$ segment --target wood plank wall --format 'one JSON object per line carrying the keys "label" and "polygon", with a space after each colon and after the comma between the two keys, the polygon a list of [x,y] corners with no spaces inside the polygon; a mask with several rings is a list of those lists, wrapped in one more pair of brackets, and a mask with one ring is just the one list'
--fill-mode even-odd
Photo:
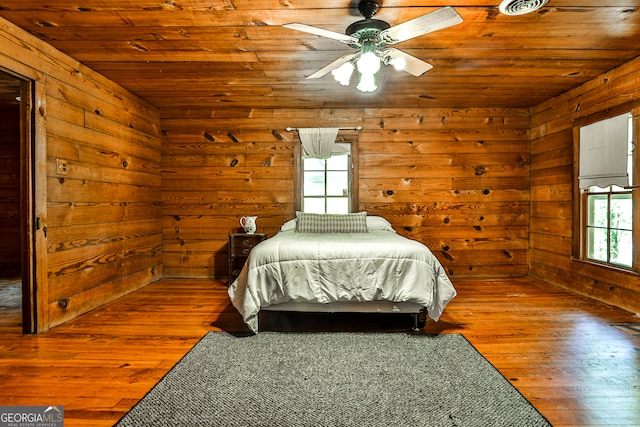
{"label": "wood plank wall", "polygon": [[225,277],[227,273],[227,251],[228,233],[238,231],[238,218],[243,215],[258,215],[258,231],[273,235],[284,221],[294,216],[293,149],[295,133],[285,131],[285,127],[339,127],[364,126],[359,135],[359,210],[386,217],[399,233],[429,245],[452,276],[523,276],[526,272],[529,225],[529,111],[522,109],[366,109],[310,110],[294,109],[262,110],[218,110],[177,108],[161,110],[163,148],[162,152],[164,268],[165,277]]}
{"label": "wood plank wall", "polygon": [[585,84],[532,109],[531,180],[531,204],[530,275],[592,298],[624,308],[635,313],[640,313],[640,280],[638,276],[580,262],[572,259],[573,186],[575,181],[573,170],[573,146],[572,127],[575,120],[595,114],[603,113],[610,109],[640,98],[640,59],[636,59]]}
{"label": "wood plank wall", "polygon": [[[54,326],[162,277],[161,193],[159,115],[155,108],[120,87],[5,20],[0,20],[0,66],[33,80],[46,99],[38,99],[39,113],[46,118],[46,129],[37,130],[46,134],[47,167],[45,172],[47,199],[47,217],[41,220],[46,229],[48,254],[47,289],[48,327]],[[60,173],[55,159],[61,159],[66,165],[66,173]]]}
{"label": "wood plank wall", "polygon": [[[400,233],[429,245],[453,276],[514,276],[529,274],[591,297],[639,312],[639,278],[571,261],[572,185],[572,121],[639,97],[640,61],[636,60],[531,110],[481,108],[445,109],[238,110],[234,109],[200,110],[180,108],[157,111],[153,107],[4,20],[0,29],[0,66],[28,76],[46,88],[47,194],[49,327],[58,324],[161,277],[225,277],[227,272],[227,235],[238,230],[237,220],[243,214],[258,214],[258,229],[273,235],[284,221],[293,217],[293,135],[285,127],[364,126],[359,136],[360,198],[359,209],[388,218]],[[67,161],[68,174],[61,176],[56,167],[56,157]],[[162,146],[158,127],[162,122]]]}
{"label": "wood plank wall", "polygon": [[19,106],[11,107],[0,107],[0,277],[20,277],[21,270],[20,250],[21,246],[20,225],[20,147]]}

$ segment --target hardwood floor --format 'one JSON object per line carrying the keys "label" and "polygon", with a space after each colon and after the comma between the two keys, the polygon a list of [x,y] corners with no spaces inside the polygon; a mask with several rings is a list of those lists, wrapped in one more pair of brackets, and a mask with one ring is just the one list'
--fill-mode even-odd
{"label": "hardwood floor", "polygon": [[[247,331],[241,319],[229,302],[224,282],[214,280],[164,279],[40,335],[21,335],[19,306],[12,309],[4,300],[0,302],[0,405],[64,405],[66,426],[111,426],[154,386],[192,347],[205,334],[212,330]],[[439,323],[429,322],[422,333],[461,333],[555,426],[635,426],[640,424],[640,336],[612,323],[640,322],[640,318],[624,311],[574,295],[531,279],[513,279],[453,280],[459,294],[447,308]],[[313,319],[303,314],[266,313],[260,318],[263,330],[368,330],[403,331],[411,325],[411,318],[367,315],[326,315]]]}

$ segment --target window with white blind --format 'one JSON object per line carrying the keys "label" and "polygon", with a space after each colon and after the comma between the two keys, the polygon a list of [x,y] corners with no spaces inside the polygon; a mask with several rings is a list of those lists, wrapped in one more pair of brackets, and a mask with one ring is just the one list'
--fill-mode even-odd
{"label": "window with white blind", "polygon": [[638,270],[638,264],[634,236],[640,229],[635,208],[638,204],[637,193],[634,189],[634,170],[640,165],[633,141],[635,132],[632,111],[579,127],[579,149],[578,172],[580,224],[579,230],[580,236],[579,257],[583,260],[625,269]]}

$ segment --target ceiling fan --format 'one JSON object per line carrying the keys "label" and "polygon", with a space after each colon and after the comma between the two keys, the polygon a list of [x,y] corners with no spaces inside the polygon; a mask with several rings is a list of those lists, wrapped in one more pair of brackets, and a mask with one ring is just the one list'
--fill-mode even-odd
{"label": "ceiling fan", "polygon": [[343,85],[349,86],[352,72],[357,69],[361,76],[357,89],[364,92],[374,92],[377,88],[374,75],[380,69],[381,64],[394,66],[397,70],[402,70],[417,77],[434,67],[429,64],[415,57],[397,49],[388,46],[449,27],[461,23],[463,18],[451,7],[445,7],[394,26],[384,21],[373,18],[379,8],[378,2],[363,0],[358,3],[358,10],[364,19],[355,22],[348,26],[344,34],[339,33],[308,25],[297,23],[284,24],[284,27],[340,41],[354,48],[356,52],[344,55],[307,77],[309,79],[321,77],[331,72],[336,80]]}

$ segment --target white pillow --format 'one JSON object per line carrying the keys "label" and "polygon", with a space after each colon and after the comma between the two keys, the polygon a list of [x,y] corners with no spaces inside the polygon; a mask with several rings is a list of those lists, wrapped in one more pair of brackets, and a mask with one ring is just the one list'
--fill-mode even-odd
{"label": "white pillow", "polygon": [[389,231],[396,232],[391,225],[385,218],[378,216],[367,216],[366,221],[367,227],[369,231]]}
{"label": "white pillow", "polygon": [[285,222],[281,227],[280,231],[289,231],[296,230],[296,218],[295,218]]}

